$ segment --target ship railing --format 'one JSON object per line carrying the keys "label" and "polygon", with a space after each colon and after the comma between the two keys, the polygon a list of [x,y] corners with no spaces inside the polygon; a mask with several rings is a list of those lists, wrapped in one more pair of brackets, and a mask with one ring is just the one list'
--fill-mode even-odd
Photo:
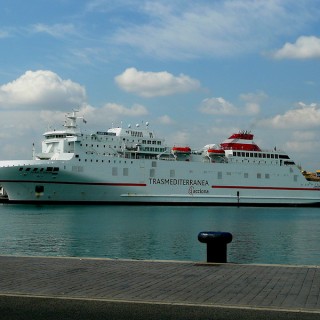
{"label": "ship railing", "polygon": [[174,156],[170,151],[166,150],[166,151],[161,153],[157,155],[157,159],[159,160],[172,161],[176,161],[176,157],[174,157]]}
{"label": "ship railing", "polygon": [[272,148],[274,149],[261,149],[260,153],[261,152],[276,153],[286,153],[284,150],[280,149],[279,149],[276,147]]}
{"label": "ship railing", "polygon": [[166,156],[168,157],[157,157],[158,160],[165,161],[176,161],[176,158],[171,156],[171,155]]}

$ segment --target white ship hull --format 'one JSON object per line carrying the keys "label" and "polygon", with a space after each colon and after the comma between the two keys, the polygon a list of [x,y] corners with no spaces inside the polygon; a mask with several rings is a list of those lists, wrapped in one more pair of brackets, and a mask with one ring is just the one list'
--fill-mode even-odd
{"label": "white ship hull", "polygon": [[193,151],[188,147],[174,147],[172,153],[164,144],[164,140],[156,137],[149,129],[130,129],[114,128],[107,131],[90,134],[81,134],[76,122],[78,118],[75,113],[67,116],[66,130],[45,132],[41,153],[35,154],[33,160],[0,161],[0,184],[8,195],[9,203],[90,203],[94,204],[107,203],[132,204],[191,205],[225,205],[316,206],[320,206],[320,182],[307,181],[298,168],[285,153],[276,151],[262,151],[253,141],[253,135],[246,133],[235,134],[219,146],[214,147],[217,155],[208,153],[212,145],[205,146],[202,150]]}
{"label": "white ship hull", "polygon": [[[144,160],[128,160],[111,158],[112,164],[87,164],[85,168],[72,160],[67,162],[55,161],[33,161],[20,163],[20,161],[7,163],[0,162],[0,167],[6,165],[6,177],[1,182],[9,196],[11,202],[20,203],[115,203],[158,204],[169,205],[275,205],[320,205],[320,188],[313,183],[302,179],[300,184],[294,183],[293,174],[287,173],[280,177],[277,168],[267,167],[262,171],[261,166],[243,165],[240,172],[238,166],[222,163],[202,163]],[[268,180],[259,178],[249,178],[249,176],[256,177],[259,172],[263,176],[269,175]],[[22,165],[32,169],[26,172],[19,170]],[[46,171],[47,167],[52,168],[59,168],[58,172]],[[117,176],[112,176],[113,168],[117,168]],[[239,179],[248,171],[248,179]],[[33,168],[37,168],[37,172],[33,172]],[[38,172],[43,167],[43,173]],[[149,176],[152,169],[152,177]]]}

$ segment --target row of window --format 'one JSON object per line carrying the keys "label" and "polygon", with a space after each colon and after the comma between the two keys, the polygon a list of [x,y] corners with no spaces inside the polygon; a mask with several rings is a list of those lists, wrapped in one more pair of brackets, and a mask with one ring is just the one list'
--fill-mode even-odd
{"label": "row of window", "polygon": [[[155,159],[157,158],[157,154],[126,154],[125,153],[124,158],[131,159]],[[95,161],[92,159],[84,159],[85,163],[86,162],[90,160],[90,162],[108,162],[103,159],[100,160],[96,159]],[[79,158],[79,155],[74,156],[79,159],[78,160],[79,162],[83,160]],[[114,154],[109,154],[103,153],[102,155],[104,156],[109,155],[109,156]],[[86,154],[90,154],[90,152],[86,152]],[[92,152],[91,154],[96,154]],[[110,160],[107,161],[110,163]]]}
{"label": "row of window", "polygon": [[[263,174],[261,173],[256,173],[255,175],[257,179],[270,179],[270,174],[268,173]],[[154,169],[150,169],[150,177],[155,177],[156,175],[156,170]],[[175,170],[170,170],[169,176],[171,177],[169,178],[174,178],[175,176]],[[217,172],[217,178],[219,179],[223,179],[223,172]],[[243,176],[245,178],[249,178],[249,173],[244,173]],[[233,174],[230,172],[226,172],[225,175],[230,176]],[[294,175],[294,180],[297,181],[298,176],[296,175]]]}
{"label": "row of window", "polygon": [[[159,140],[142,140],[142,144],[147,144],[160,145],[163,143]],[[66,135],[59,134],[56,135],[50,135],[46,136],[46,139],[61,138],[66,138]],[[142,132],[138,132],[132,131],[131,134],[131,136],[138,137],[143,137]],[[97,135],[108,135],[113,136],[117,135],[115,133],[103,132],[97,132]],[[90,139],[93,140],[98,140],[96,136],[92,135],[94,136],[90,136]],[[151,132],[150,134],[150,138],[153,138],[153,136]],[[104,139],[107,141],[108,139],[109,138]],[[125,137],[123,140],[125,141]],[[131,142],[135,142],[134,140]],[[82,136],[84,136],[83,133]],[[128,138],[127,141],[129,141]],[[137,141],[140,142],[140,141],[141,140]],[[86,146],[88,146],[87,143]],[[112,140],[113,142],[113,137]],[[98,148],[98,145],[97,146]]]}
{"label": "row of window", "polygon": [[[255,174],[250,174],[251,176],[253,176],[251,175],[256,176],[257,179],[270,179],[270,174],[268,173],[263,174],[261,173],[257,173]],[[217,174],[218,179],[222,179],[223,178],[223,174],[222,172],[218,172],[218,176]],[[243,176],[245,178],[249,178],[249,174],[250,173],[244,173]],[[299,176],[295,175],[293,177],[295,182],[296,180],[297,182],[298,177]],[[231,176],[231,172],[228,172],[225,174]]]}
{"label": "row of window", "polygon": [[[112,160],[114,161],[110,160],[100,159],[102,160],[95,159],[97,160],[91,159],[84,159],[84,162],[94,162],[99,163],[97,162],[106,163],[117,163],[117,162],[121,164],[121,159],[120,161]],[[127,162],[125,159],[123,163],[127,163]],[[81,160],[79,157],[78,161],[80,162]],[[131,161],[131,165],[133,162],[134,161]]]}
{"label": "row of window", "polygon": [[147,151],[156,152],[165,152],[166,150],[166,148],[157,148],[149,147],[145,147],[140,149],[143,151]]}
{"label": "row of window", "polygon": [[[31,172],[29,171],[36,172],[47,172],[56,173],[59,171],[59,167],[52,167],[40,168],[34,167],[36,168],[27,167],[25,168],[21,167],[20,166],[19,171]],[[257,173],[256,176],[257,179],[270,179],[270,174],[268,173],[263,174],[261,173]],[[75,172],[83,172],[83,167],[81,166],[72,166],[72,171]],[[118,176],[120,168],[116,167],[112,167],[112,176]],[[129,174],[129,168],[123,166],[122,171],[122,175],[124,176],[128,176]],[[150,169],[150,177],[155,177],[156,173],[155,169]],[[174,178],[175,176],[175,170],[171,169],[169,174],[170,178]],[[221,172],[217,172],[217,178],[222,180],[223,176],[223,172],[219,171]],[[109,160],[105,162],[111,163],[112,161],[115,165],[118,162],[120,165],[121,161],[122,160],[118,161],[114,160],[113,161]],[[244,173],[243,176],[245,178],[249,178],[249,173]],[[298,177],[297,175],[294,175],[294,181],[297,181]],[[226,172],[226,176],[227,175],[231,176],[232,172]],[[156,163],[152,163],[152,167],[156,167]],[[123,162],[125,165],[127,162],[125,159]],[[93,162],[92,158],[90,162]],[[101,160],[102,163],[105,160]],[[86,163],[87,159],[85,159]],[[133,161],[131,161],[132,165]],[[98,162],[98,160],[95,161]]]}
{"label": "row of window", "polygon": [[[151,145],[149,144],[156,145],[162,145],[162,141],[158,140],[142,140],[142,145],[143,144],[146,144]],[[97,137],[93,136],[91,136],[91,140],[98,140]],[[123,138],[124,143],[127,140],[128,143],[129,141],[129,139],[128,139]],[[100,144],[95,145],[98,147],[103,146]],[[86,148],[87,147],[90,146],[89,144],[85,144]],[[85,145],[82,143],[80,143],[80,147],[81,146]],[[69,142],[68,144],[70,145],[74,143]],[[106,148],[106,146],[104,143],[103,147]],[[138,140],[138,144],[139,142],[140,144],[141,140]],[[92,145],[91,143],[91,147],[94,147],[93,143]],[[132,142],[137,142],[134,140],[132,140]],[[108,138],[104,140],[107,141],[108,141]],[[112,137],[111,141],[114,141]],[[111,145],[108,146],[111,148]],[[116,146],[113,147],[116,148]],[[102,134],[104,133],[99,133]],[[107,134],[106,132],[105,134]]]}
{"label": "row of window", "polygon": [[161,145],[161,141],[153,140],[142,140],[142,144],[151,144],[156,145],[154,144]]}
{"label": "row of window", "polygon": [[[155,151],[163,152],[167,149],[166,148],[162,148],[146,147],[142,147],[141,150],[148,151]],[[103,146],[103,148],[108,148],[108,146],[104,145],[98,145],[97,143],[96,147],[98,148]],[[116,149],[117,147],[118,146],[113,146],[113,148],[110,144],[109,147],[109,148],[112,148]],[[90,145],[86,144],[85,145],[86,147],[90,147]],[[95,145],[91,144],[91,147],[95,147]],[[80,146],[83,146],[81,143]],[[71,145],[71,143],[68,144]]]}
{"label": "row of window", "polygon": [[[116,134],[117,133],[107,132],[102,132],[98,131],[97,134],[98,135],[106,135],[115,136]],[[82,135],[83,137],[83,134]]]}
{"label": "row of window", "polygon": [[[107,148],[105,147],[110,148],[117,148],[117,146],[112,147],[110,144],[109,147],[105,145],[101,145],[97,144],[96,147],[99,148],[100,147]],[[89,145],[90,144],[85,144],[86,147],[95,147],[93,144]],[[82,142],[80,145],[81,146],[83,146]],[[68,144],[71,145],[71,143]]]}
{"label": "row of window", "polygon": [[136,137],[143,137],[143,133],[141,132],[135,131],[131,131],[131,136]]}
{"label": "row of window", "polygon": [[244,157],[264,158],[273,159],[289,159],[289,156],[285,155],[281,155],[272,153],[268,153],[252,152],[244,152],[236,151],[238,152],[233,152],[233,156]]}
{"label": "row of window", "polygon": [[54,134],[50,135],[47,135],[46,138],[47,139],[62,138],[66,138],[66,134],[62,135],[64,134],[58,134],[52,135]]}
{"label": "row of window", "polygon": [[59,171],[59,167],[52,167],[40,168],[34,167],[36,168],[27,167],[25,168],[21,167],[20,166],[19,171],[23,171],[30,172],[30,171],[35,172],[52,172],[57,173]]}

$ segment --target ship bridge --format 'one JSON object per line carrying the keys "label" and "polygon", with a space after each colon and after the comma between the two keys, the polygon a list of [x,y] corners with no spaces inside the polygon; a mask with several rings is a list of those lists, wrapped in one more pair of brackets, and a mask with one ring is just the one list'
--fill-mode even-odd
{"label": "ship bridge", "polygon": [[129,126],[128,124],[128,128],[116,127],[118,128],[112,128],[107,131],[109,133],[114,133],[116,136],[130,138],[128,137],[133,137],[154,139],[156,137],[155,136],[154,132],[149,129],[149,123],[147,122],[146,121],[145,128],[140,128],[139,124],[136,125],[136,129],[132,129],[130,124]]}
{"label": "ship bridge", "polygon": [[44,133],[43,135],[45,139],[42,142],[42,153],[34,153],[33,158],[39,160],[70,160],[73,156],[75,149],[75,143],[80,141],[81,132],[77,122],[78,119],[85,121],[83,117],[79,117],[75,114],[79,111],[74,110],[74,111],[66,115],[66,119],[64,124],[65,130],[51,130]]}

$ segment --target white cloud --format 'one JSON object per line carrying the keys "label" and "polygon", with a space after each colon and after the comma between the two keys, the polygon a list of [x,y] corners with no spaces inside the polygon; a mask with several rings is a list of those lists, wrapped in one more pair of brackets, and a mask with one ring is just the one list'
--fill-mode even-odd
{"label": "white cloud", "polygon": [[3,29],[1,30],[0,31],[0,39],[6,38],[10,37],[10,32],[7,30]]}
{"label": "white cloud", "polygon": [[241,94],[240,97],[241,100],[245,101],[245,113],[250,115],[257,114],[260,112],[260,105],[267,97],[267,95],[263,92],[256,92],[258,93],[253,93]]}
{"label": "white cloud", "polygon": [[200,110],[202,113],[215,115],[220,114],[232,114],[236,112],[237,108],[232,105],[234,104],[232,104],[221,97],[217,97],[219,98],[208,98],[203,100],[201,106],[200,105]]}
{"label": "white cloud", "polygon": [[63,125],[66,113],[66,112],[61,111],[57,110],[41,110],[39,113],[40,118],[41,120],[41,124],[43,125],[45,124],[50,127],[55,128],[59,125]]}
{"label": "white cloud", "polygon": [[0,135],[2,147],[0,152],[1,154],[1,160],[10,159],[31,159],[32,155],[32,143],[35,142],[39,151],[39,146],[43,137],[42,134],[46,128],[46,123],[41,119],[38,111],[21,110],[13,112],[7,109],[5,110],[1,110],[0,123]]}
{"label": "white cloud", "polygon": [[147,97],[149,98],[159,96],[166,96],[178,93],[183,93],[199,89],[200,87],[200,82],[185,75],[181,73],[179,76],[175,76],[170,73],[166,72],[149,72],[139,71],[134,68],[127,68],[122,74],[115,77],[115,80],[119,87],[128,92],[131,92],[143,97]]}
{"label": "white cloud", "polygon": [[266,126],[270,126],[274,128],[303,128],[318,127],[320,122],[320,108],[317,104],[313,103],[309,105],[299,102],[297,108],[286,112],[283,114],[276,115],[275,117],[269,119],[261,120],[259,124]]}
{"label": "white cloud", "polygon": [[85,7],[85,11],[91,13],[91,12],[108,13],[112,12],[112,13],[118,10],[122,12],[123,14],[124,8],[128,11],[128,8],[135,8],[135,9],[140,5],[142,1],[140,0],[137,1],[133,0],[119,0],[115,1],[105,0],[91,0],[86,2]]}
{"label": "white cloud", "polygon": [[95,66],[95,63],[107,63],[108,61],[108,56],[105,52],[101,47],[87,47],[83,48],[74,48],[70,49],[69,65],[76,62],[80,65],[86,64],[88,65]]}
{"label": "white cloud", "polygon": [[295,2],[288,0],[279,1],[275,0],[262,1],[234,0],[232,1],[202,1],[192,2],[178,1],[174,2],[170,1],[147,1],[141,12],[143,18],[140,24],[124,26],[115,33],[114,40],[118,43],[128,45],[155,57],[174,59],[187,59],[205,56],[230,56],[241,53],[262,51],[269,47],[280,35],[292,35],[301,30],[303,26],[316,20],[318,9],[315,4],[307,4],[303,1]]}
{"label": "white cloud", "polygon": [[303,130],[305,131],[297,131],[293,132],[292,138],[296,141],[302,142],[316,140],[318,135],[313,131],[307,131]]}
{"label": "white cloud", "polygon": [[79,115],[84,116],[84,118],[87,122],[84,126],[86,130],[95,130],[104,128],[108,126],[112,125],[112,123],[118,123],[117,126],[120,125],[120,121],[126,122],[130,118],[137,118],[142,121],[146,120],[145,116],[149,114],[147,109],[145,106],[138,104],[133,104],[130,108],[120,104],[114,103],[107,103],[100,108],[94,107],[88,104],[84,104],[79,110]]}
{"label": "white cloud", "polygon": [[37,33],[46,33],[56,38],[61,38],[66,36],[67,35],[74,34],[76,33],[75,28],[73,24],[60,24],[48,25],[39,23],[32,26],[32,32]]}
{"label": "white cloud", "polygon": [[119,104],[113,103],[107,103],[102,109],[102,111],[106,111],[109,116],[120,116],[137,117],[142,116],[148,114],[148,113],[147,109],[143,106],[138,104],[134,104],[131,108],[127,108],[124,106]]}
{"label": "white cloud", "polygon": [[175,123],[175,122],[171,117],[167,115],[164,115],[160,117],[159,116],[158,121],[159,123],[165,125],[170,125]]}
{"label": "white cloud", "polygon": [[0,108],[22,108],[27,107],[33,109],[37,109],[58,108],[62,109],[69,108],[74,108],[84,103],[86,99],[86,93],[84,87],[70,80],[63,80],[54,72],[46,70],[40,70],[36,71],[28,71],[17,79],[6,84],[0,86]]}
{"label": "white cloud", "polygon": [[260,108],[259,104],[258,104],[254,102],[249,102],[248,104],[247,102],[245,109],[247,114],[259,114],[260,110]]}
{"label": "white cloud", "polygon": [[295,43],[287,43],[280,49],[274,53],[273,52],[273,57],[277,59],[283,59],[287,58],[296,59],[303,59],[320,58],[320,38],[313,36],[302,36],[297,39]]}
{"label": "white cloud", "polygon": [[290,152],[295,152],[299,154],[299,153],[304,152],[309,153],[313,151],[318,149],[320,144],[319,143],[317,137],[319,133],[315,131],[305,131],[298,130],[300,131],[295,131],[290,135],[290,139],[285,144],[285,148],[286,150],[290,150]]}
{"label": "white cloud", "polygon": [[291,153],[295,152],[299,153],[304,152],[309,152],[315,148],[315,142],[313,141],[289,141],[285,143],[285,150],[289,150]]}
{"label": "white cloud", "polygon": [[201,104],[199,109],[201,113],[216,115],[256,115],[260,113],[260,105],[267,97],[266,93],[261,92],[253,93],[241,94],[239,98],[246,103],[243,107],[238,107],[234,106],[231,102],[226,101],[223,97],[214,98],[216,97],[204,99]]}
{"label": "white cloud", "polygon": [[180,144],[183,145],[190,145],[190,132],[186,131],[177,131],[172,134],[172,135],[168,140],[172,142],[172,145]]}

